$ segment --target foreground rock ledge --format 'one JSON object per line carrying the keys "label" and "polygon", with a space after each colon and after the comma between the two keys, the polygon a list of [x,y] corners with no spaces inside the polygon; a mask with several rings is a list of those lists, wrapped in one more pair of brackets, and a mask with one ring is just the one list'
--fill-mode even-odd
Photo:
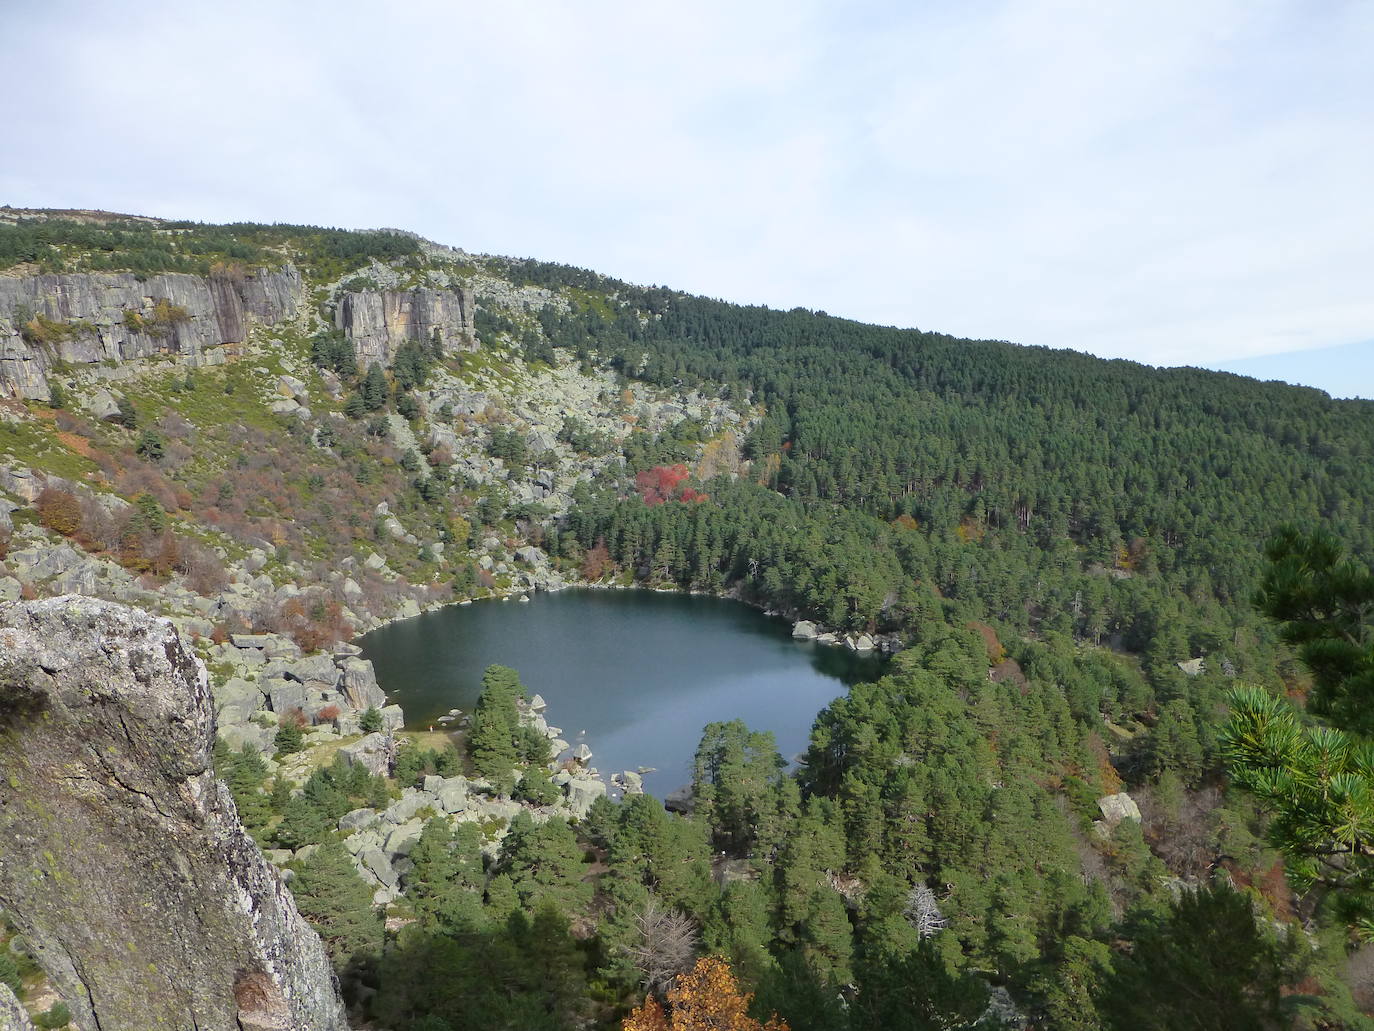
{"label": "foreground rock ledge", "polygon": [[276,875],[241,826],[227,791],[213,774],[214,707],[204,667],[183,645],[169,622],[117,604],[72,596],[35,602],[0,604],[0,906],[14,917],[81,1028],[87,1031],[147,1031],[151,1029],[346,1031],[347,1025],[327,954]]}

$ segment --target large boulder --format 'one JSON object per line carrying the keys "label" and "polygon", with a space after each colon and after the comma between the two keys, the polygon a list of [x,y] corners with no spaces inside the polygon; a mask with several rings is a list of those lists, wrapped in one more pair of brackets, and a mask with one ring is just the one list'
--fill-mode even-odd
{"label": "large boulder", "polygon": [[378,684],[373,666],[370,661],[355,657],[348,657],[342,660],[342,689],[346,700],[351,707],[358,710],[365,710],[370,707],[383,708],[386,704],[386,696]]}
{"label": "large boulder", "polygon": [[394,755],[394,745],[392,740],[382,733],[370,733],[358,741],[341,747],[338,753],[349,766],[361,765],[374,775],[388,775]]}
{"label": "large boulder", "polygon": [[210,764],[216,721],[207,673],[169,622],[114,604],[78,596],[0,605],[0,827],[0,906],[15,921],[81,1028],[144,1029],[153,1027],[346,1031],[347,1025],[328,956],[319,938],[298,914],[290,894],[239,823],[232,799]]}
{"label": "large boulder", "polygon": [[1104,822],[1110,827],[1114,827],[1124,820],[1128,819],[1138,823],[1141,822],[1142,816],[1138,806],[1128,793],[1121,792],[1098,799],[1097,803],[1103,815]]}
{"label": "large boulder", "polygon": [[565,784],[564,788],[569,808],[574,816],[580,819],[586,816],[595,800],[606,795],[607,791],[605,783],[599,779],[574,777]]}

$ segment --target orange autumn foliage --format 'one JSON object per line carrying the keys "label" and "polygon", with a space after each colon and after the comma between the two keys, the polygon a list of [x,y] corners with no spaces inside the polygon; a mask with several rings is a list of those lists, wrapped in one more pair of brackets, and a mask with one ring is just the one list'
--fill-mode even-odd
{"label": "orange autumn foliage", "polygon": [[652,995],[623,1021],[622,1031],[788,1031],[788,1026],[775,1016],[764,1024],[751,1017],[747,1011],[753,993],[742,993],[728,963],[716,957],[702,957],[691,972],[680,976],[667,994],[668,1011]]}

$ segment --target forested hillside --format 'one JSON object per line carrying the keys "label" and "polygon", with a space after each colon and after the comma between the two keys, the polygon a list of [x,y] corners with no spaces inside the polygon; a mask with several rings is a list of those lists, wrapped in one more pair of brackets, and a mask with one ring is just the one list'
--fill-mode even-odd
{"label": "forested hillside", "polygon": [[[262,328],[224,364],[186,369],[153,360],[115,387],[137,416],[94,416],[98,370],[54,362],[52,401],[7,402],[3,460],[69,477],[68,489],[121,495],[142,522],[105,527],[86,499],[73,524],[16,501],[16,528],[35,523],[144,574],[154,592],[190,574],[158,551],[173,530],[229,563],[258,554],[280,600],[219,615],[216,634],[295,627],[308,651],[421,602],[492,596],[567,580],[727,593],[838,635],[872,635],[894,653],[883,680],[857,686],[817,716],[805,762],[791,773],[769,737],[729,721],[703,729],[691,813],[669,812],[647,795],[596,803],[582,820],[535,810],[556,795],[516,716],[523,690],[509,670],[492,676],[482,737],[461,750],[412,751],[376,782],[321,765],[298,795],[252,750],[219,756],[246,823],[264,846],[290,850],[300,908],[321,927],[356,1012],[397,1031],[604,1026],[655,1028],[657,997],[688,1026],[688,986],[725,983],[717,967],[686,977],[700,955],[723,957],[761,1022],[775,1013],[793,1029],[1365,1027],[1374,996],[1357,922],[1330,884],[1289,878],[1265,811],[1229,782],[1227,722],[1237,686],[1303,703],[1315,660],[1252,603],[1270,565],[1263,546],[1284,523],[1327,530],[1367,566],[1374,549],[1374,406],[1297,387],[858,323],[804,310],[781,312],[626,284],[562,265],[464,254],[401,235],[283,226],[212,226],[93,217],[0,220],[0,271],[17,276],[120,272],[242,277],[292,262],[307,299],[294,323]],[[379,911],[343,848],[350,813],[462,769],[523,812],[499,827],[428,818],[397,895]],[[419,296],[427,290],[475,296],[475,352],[416,336],[367,368],[336,317],[344,293]],[[32,347],[58,348],[87,328],[4,311]]]}

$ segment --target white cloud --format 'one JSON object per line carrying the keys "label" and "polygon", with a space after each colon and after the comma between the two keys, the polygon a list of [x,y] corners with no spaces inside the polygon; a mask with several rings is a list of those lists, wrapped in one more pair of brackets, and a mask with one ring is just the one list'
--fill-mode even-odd
{"label": "white cloud", "polygon": [[403,226],[469,249],[535,255],[747,302],[810,306],[860,318],[1164,362],[1216,361],[1369,339],[1374,322],[1374,207],[1366,198],[1374,173],[1373,8],[1365,4],[1168,2],[1132,7],[1068,2],[968,3],[937,10],[902,4],[556,4],[352,3],[189,5],[149,0],[136,8],[29,0],[11,9],[10,116],[0,168],[0,203],[125,209],[213,220],[246,219]]}

